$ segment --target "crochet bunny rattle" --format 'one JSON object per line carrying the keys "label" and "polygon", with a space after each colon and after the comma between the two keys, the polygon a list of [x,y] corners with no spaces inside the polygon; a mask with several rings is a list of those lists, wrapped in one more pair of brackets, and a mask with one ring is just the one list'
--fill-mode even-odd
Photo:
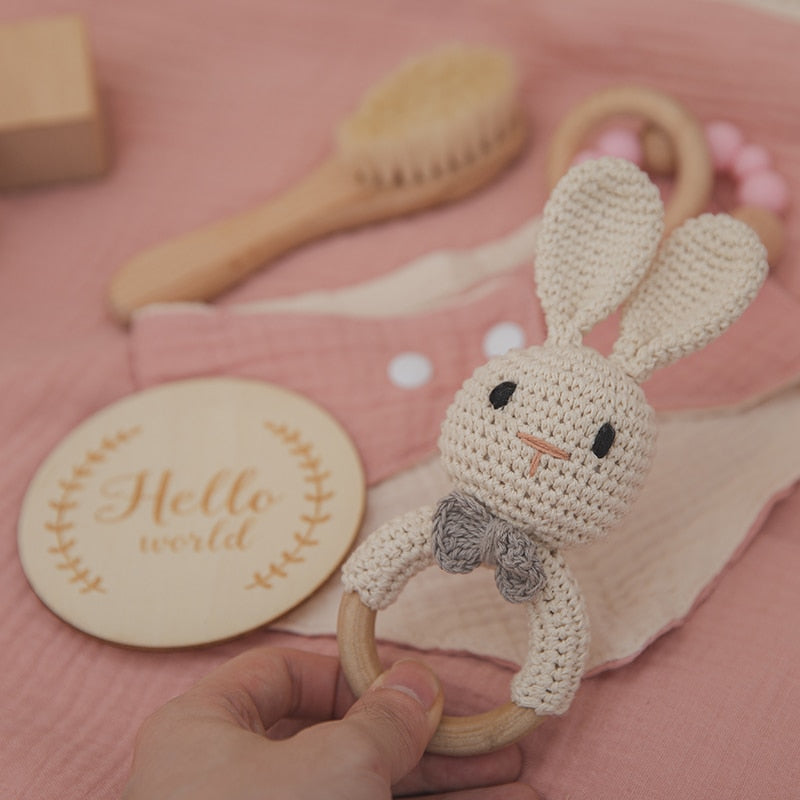
{"label": "crochet bunny rattle", "polygon": [[[580,592],[560,549],[597,540],[619,521],[638,495],[652,460],[656,432],[654,414],[639,386],[653,371],[695,351],[721,334],[742,312],[757,293],[767,271],[764,247],[750,227],[728,216],[706,214],[683,223],[660,245],[664,212],[658,190],[637,167],[620,159],[602,158],[573,167],[559,182],[544,210],[536,263],[537,286],[549,332],[545,344],[496,357],[477,369],[457,393],[444,422],[439,443],[443,462],[455,489],[435,506],[416,509],[376,529],[343,565],[344,594],[339,617],[339,641],[343,670],[358,695],[382,672],[374,641],[375,614],[395,601],[411,576],[435,562],[447,572],[464,573],[484,564],[494,567],[498,590],[508,601],[527,604],[530,634],[528,655],[512,682],[510,703],[473,717],[445,717],[429,749],[434,752],[464,755],[496,749],[518,739],[546,716],[565,712],[577,690],[588,652],[589,628]],[[596,323],[610,315],[625,298],[617,341],[607,357],[583,345],[582,336]]]}

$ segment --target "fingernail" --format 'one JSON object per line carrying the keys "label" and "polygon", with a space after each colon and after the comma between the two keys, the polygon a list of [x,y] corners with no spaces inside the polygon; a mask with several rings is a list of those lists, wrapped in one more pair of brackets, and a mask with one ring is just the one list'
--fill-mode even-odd
{"label": "fingernail", "polygon": [[441,693],[441,688],[438,680],[433,672],[422,663],[411,660],[402,660],[393,664],[391,668],[380,676],[373,685],[374,688],[380,688],[393,689],[405,693],[419,703],[426,712],[433,707]]}

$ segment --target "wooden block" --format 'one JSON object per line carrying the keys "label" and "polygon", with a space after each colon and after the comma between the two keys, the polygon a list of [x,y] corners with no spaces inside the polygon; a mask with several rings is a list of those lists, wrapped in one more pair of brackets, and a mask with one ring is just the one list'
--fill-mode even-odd
{"label": "wooden block", "polygon": [[106,139],[89,49],[87,31],[81,18],[74,14],[18,22],[0,25],[0,188],[18,188],[50,182],[95,177],[103,173],[108,163]]}

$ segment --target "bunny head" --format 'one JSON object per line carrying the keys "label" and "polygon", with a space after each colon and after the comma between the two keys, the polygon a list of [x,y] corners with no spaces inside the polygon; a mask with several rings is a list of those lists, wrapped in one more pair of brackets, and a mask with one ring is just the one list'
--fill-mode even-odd
{"label": "bunny head", "polygon": [[[447,412],[439,443],[443,462],[457,490],[477,499],[492,512],[550,548],[592,541],[616,523],[637,497],[651,463],[655,441],[655,416],[640,385],[653,371],[695,351],[717,337],[742,313],[759,289],[767,270],[765,251],[754,231],[729,216],[707,214],[684,223],[659,247],[663,226],[663,208],[657,188],[631,162],[603,157],[574,167],[560,180],[544,210],[536,264],[537,287],[549,332],[544,345],[509,352],[484,364],[464,383]],[[582,344],[583,334],[617,308],[625,299],[617,340],[608,358]]]}

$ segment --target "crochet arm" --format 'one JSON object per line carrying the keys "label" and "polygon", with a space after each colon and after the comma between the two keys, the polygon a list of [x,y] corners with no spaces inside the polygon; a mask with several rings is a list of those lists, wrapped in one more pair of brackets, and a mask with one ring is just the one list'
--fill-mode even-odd
{"label": "crochet arm", "polygon": [[343,584],[348,591],[357,592],[364,604],[374,610],[382,610],[392,604],[412,577],[433,563],[432,543],[432,529],[433,507],[425,506],[396,518],[379,527],[355,550],[342,567]]}
{"label": "crochet arm", "polygon": [[540,547],[539,555],[546,577],[545,586],[528,607],[530,634],[528,655],[522,668],[512,681],[511,698],[518,705],[532,709],[539,715],[561,714],[565,712],[578,688],[584,668],[589,646],[589,628],[582,597],[577,584],[560,554]]}

